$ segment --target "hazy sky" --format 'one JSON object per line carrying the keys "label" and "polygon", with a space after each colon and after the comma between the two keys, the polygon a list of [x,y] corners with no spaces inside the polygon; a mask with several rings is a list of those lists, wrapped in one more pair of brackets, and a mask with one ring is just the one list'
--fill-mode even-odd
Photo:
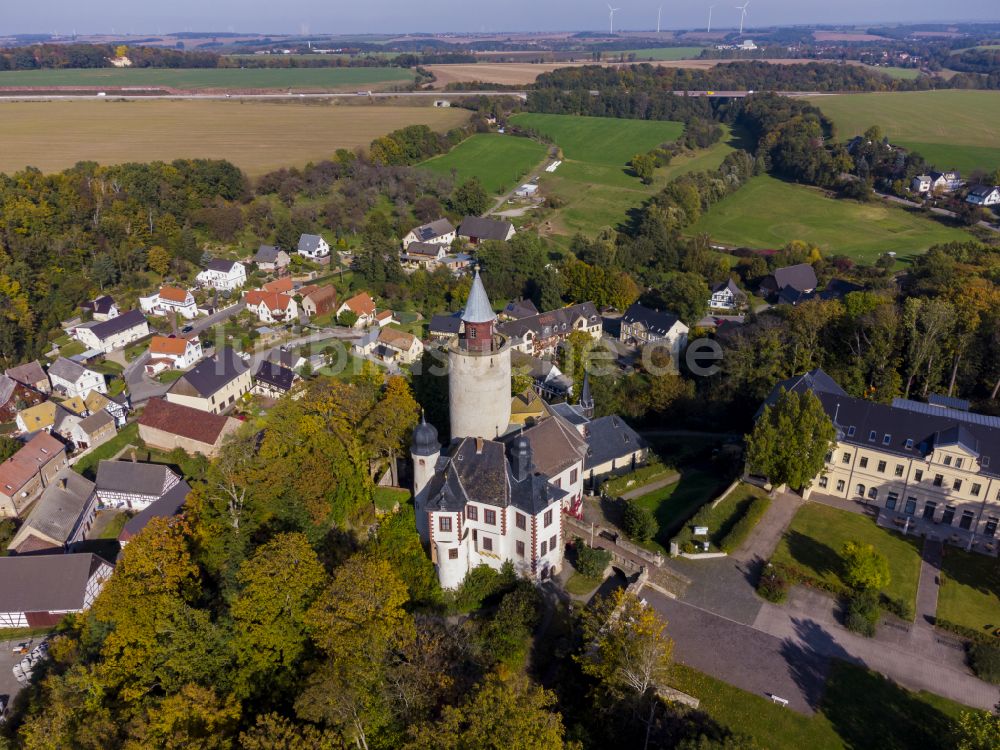
{"label": "hazy sky", "polygon": [[[607,28],[607,2],[595,0],[326,0],[0,0],[0,34],[35,32],[84,33],[109,32],[141,34],[189,30],[324,33],[427,31],[583,30]],[[883,21],[911,22],[966,20],[1000,20],[999,0],[956,0],[944,4],[938,0],[751,0],[746,27],[784,23],[861,23]],[[663,5],[663,28],[702,26],[707,19],[709,5],[715,2],[713,28],[733,28],[738,22],[737,0],[617,0],[616,29],[655,29],[657,6]]]}

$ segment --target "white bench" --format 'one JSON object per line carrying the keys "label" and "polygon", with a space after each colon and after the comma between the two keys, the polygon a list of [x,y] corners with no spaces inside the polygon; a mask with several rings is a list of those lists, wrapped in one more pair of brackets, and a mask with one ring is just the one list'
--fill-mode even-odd
{"label": "white bench", "polygon": [[783,707],[787,707],[789,702],[788,700],[772,694],[770,697],[773,703],[779,704]]}

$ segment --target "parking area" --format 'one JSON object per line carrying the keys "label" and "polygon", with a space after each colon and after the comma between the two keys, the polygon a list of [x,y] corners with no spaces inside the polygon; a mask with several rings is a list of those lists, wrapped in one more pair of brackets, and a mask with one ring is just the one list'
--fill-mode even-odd
{"label": "parking area", "polygon": [[15,645],[24,642],[30,642],[29,649],[33,649],[43,641],[45,635],[37,635],[31,638],[27,637],[0,642],[0,696],[7,696],[9,701],[23,686],[18,682],[13,673],[13,667],[19,663],[26,656],[22,654],[15,654],[11,651]]}

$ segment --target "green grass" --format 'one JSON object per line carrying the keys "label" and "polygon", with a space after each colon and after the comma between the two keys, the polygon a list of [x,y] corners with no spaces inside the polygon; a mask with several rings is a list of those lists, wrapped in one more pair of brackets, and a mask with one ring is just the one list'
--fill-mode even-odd
{"label": "green grass", "polygon": [[59,69],[12,71],[0,72],[0,87],[74,87],[91,88],[138,87],[188,89],[311,89],[328,90],[396,83],[411,83],[414,79],[412,72],[399,68],[359,67],[343,68],[175,69],[143,68]]}
{"label": "green grass", "polygon": [[59,352],[60,356],[67,358],[81,354],[88,349],[82,342],[74,339],[64,346],[60,347]]}
{"label": "green grass", "polygon": [[912,537],[904,537],[879,527],[867,516],[815,503],[808,503],[799,510],[775,551],[772,562],[795,566],[813,578],[841,587],[845,585],[840,577],[842,570],[841,550],[847,541],[856,541],[871,544],[888,559],[891,581],[884,593],[909,604],[912,610],[915,606],[920,567],[920,540]]}
{"label": "green grass", "polygon": [[652,513],[658,528],[651,541],[643,546],[666,552],[669,545],[669,541],[687,520],[705,503],[712,499],[719,488],[720,478],[711,472],[699,469],[689,469],[681,471],[681,479],[677,482],[637,498],[633,501]]}
{"label": "green grass", "polygon": [[451,175],[453,170],[458,181],[463,181],[476,176],[489,193],[497,193],[515,188],[522,179],[543,160],[546,154],[546,147],[542,144],[526,138],[495,134],[474,134],[446,154],[431,159],[420,165],[443,175]]}
{"label": "green grass", "polygon": [[392,512],[397,504],[401,506],[405,504],[409,501],[411,494],[408,490],[390,487],[375,487],[374,502],[377,509],[383,512]]}
{"label": "green grass", "polygon": [[939,594],[937,617],[973,629],[985,634],[1000,629],[1000,560],[986,555],[969,553],[947,545],[944,550],[942,583]]}
{"label": "green grass", "polygon": [[578,596],[585,596],[589,594],[604,582],[602,578],[593,578],[585,576],[578,572],[574,572],[567,581],[564,587],[567,593]]}
{"label": "green grass", "polygon": [[701,702],[700,708],[735,734],[749,735],[759,747],[771,750],[859,750],[863,748],[880,748],[884,750],[932,750],[953,748],[951,724],[968,707],[926,692],[911,692],[864,668],[834,660],[819,711],[811,717],[774,704],[765,697],[752,694],[680,664],[674,666],[671,686],[697,697]]}
{"label": "green grass", "polygon": [[120,363],[110,360],[105,360],[101,362],[89,365],[88,367],[93,370],[102,374],[112,376],[121,374],[125,368]]}
{"label": "green grass", "polygon": [[101,460],[111,459],[120,451],[131,444],[136,445],[140,443],[138,436],[138,424],[133,422],[122,429],[116,437],[101,445],[75,463],[73,467],[76,472],[91,479],[95,478],[97,466]]}
{"label": "green grass", "polygon": [[611,497],[619,497],[626,492],[637,490],[649,484],[659,481],[672,474],[676,473],[676,469],[672,466],[656,462],[636,469],[625,474],[610,479],[602,485],[602,493]]}
{"label": "green grass", "polygon": [[865,67],[872,71],[881,73],[887,75],[892,78],[903,80],[914,80],[918,78],[920,74],[920,70],[915,68],[906,68],[890,66],[872,66],[866,65]]}
{"label": "green grass", "polygon": [[604,58],[608,60],[616,59],[622,54],[628,55],[635,54],[637,61],[651,60],[658,61],[670,61],[692,59],[698,58],[705,48],[690,46],[688,47],[665,47],[627,50],[623,51],[609,51],[604,53]]}
{"label": "green grass", "polygon": [[992,171],[1000,166],[1000,91],[942,90],[940,91],[837,95],[813,98],[812,102],[836,123],[838,140],[846,140],[863,132],[872,125],[879,125],[892,142],[917,151],[940,170],[955,168],[969,173],[977,169]]}
{"label": "green grass", "polygon": [[98,538],[103,539],[117,539],[123,527],[130,517],[126,512],[118,512],[108,523],[104,528]]}
{"label": "green grass", "polygon": [[159,383],[164,384],[172,383],[180,379],[185,373],[179,370],[168,370],[161,373],[156,376]]}
{"label": "green grass", "polygon": [[760,248],[779,248],[793,240],[801,240],[817,244],[825,255],[845,255],[861,262],[872,263],[884,252],[894,251],[903,259],[923,252],[935,244],[969,239],[970,234],[903,208],[876,201],[865,204],[827,197],[820,189],[788,183],[767,175],[753,178],[737,192],[715,205],[687,230],[690,235],[708,234],[716,241],[730,245]]}
{"label": "green grass", "polygon": [[[714,508],[706,506],[686,523],[674,539],[681,544],[694,540],[693,529],[694,525],[708,526],[709,532],[707,539],[711,544],[713,552],[718,552],[723,539],[746,513],[753,501],[758,498],[767,498],[767,493],[761,489],[752,485],[742,484]],[[707,537],[698,537],[700,541]]]}

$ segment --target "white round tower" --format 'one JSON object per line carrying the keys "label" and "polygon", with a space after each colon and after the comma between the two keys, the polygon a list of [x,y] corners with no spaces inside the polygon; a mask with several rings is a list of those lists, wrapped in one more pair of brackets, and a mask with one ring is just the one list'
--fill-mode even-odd
{"label": "white round tower", "polygon": [[421,422],[413,431],[411,450],[411,457],[413,464],[413,488],[416,526],[422,540],[426,545],[430,540],[428,514],[426,510],[426,504],[430,483],[434,476],[441,449],[436,429],[422,417]]}
{"label": "white round tower", "polygon": [[496,317],[477,270],[465,309],[461,315],[462,324],[459,339],[449,350],[449,395],[451,438],[477,437],[493,440],[506,432],[510,423],[511,409],[511,353],[509,340],[495,332]]}

